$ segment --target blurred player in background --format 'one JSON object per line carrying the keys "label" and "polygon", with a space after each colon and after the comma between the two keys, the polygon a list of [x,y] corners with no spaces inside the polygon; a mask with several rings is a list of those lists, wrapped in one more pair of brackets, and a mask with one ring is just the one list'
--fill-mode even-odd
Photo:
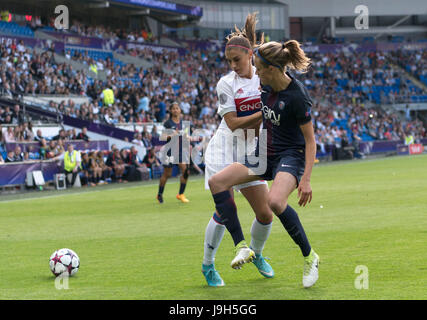
{"label": "blurred player in background", "polygon": [[[247,16],[244,30],[240,30],[236,27],[235,31],[228,36],[225,52],[225,57],[230,66],[232,71],[220,79],[216,87],[219,100],[218,114],[223,118],[215,134],[210,141],[206,151],[205,162],[206,189],[210,189],[208,183],[209,178],[235,161],[232,156],[236,151],[237,144],[245,146],[249,142],[253,143],[253,149],[247,151],[251,153],[255,150],[256,142],[246,140],[244,131],[235,129],[259,129],[262,119],[260,94],[259,89],[260,83],[252,62],[252,49],[256,42],[255,28],[256,24],[256,13]],[[252,261],[264,277],[270,278],[274,276],[274,271],[261,254],[271,230],[273,215],[267,203],[268,189],[266,181],[258,180],[243,184],[235,185],[234,189],[241,192],[249,202],[256,216],[252,223],[250,250],[245,241],[237,241],[233,231],[229,229],[237,249],[247,253],[246,262]],[[204,254],[202,266],[202,271],[209,286],[223,286],[224,283],[214,265],[215,255],[223,237],[226,227],[221,216],[215,211],[206,228],[204,244]],[[240,261],[236,260],[231,263],[233,268],[240,268]],[[233,198],[233,189],[231,185],[226,191]],[[233,144],[233,136],[237,141]],[[256,140],[254,135],[251,140]]]}
{"label": "blurred player in background", "polygon": [[[183,127],[183,123],[181,117],[181,110],[177,102],[173,102],[170,107],[170,118],[164,122],[164,129],[174,130],[174,135],[169,135],[163,132],[161,140],[167,140],[168,142],[175,136],[179,136],[177,141],[179,144],[179,161],[178,165],[181,172],[180,181],[180,186],[179,191],[176,197],[179,200],[184,203],[188,203],[189,201],[184,194],[189,175],[189,170],[188,166],[189,162],[189,150],[185,150],[182,146],[182,138],[188,138],[189,132],[184,136],[182,133]],[[164,170],[159,182],[159,187],[157,197],[158,202],[163,204],[163,193],[167,181],[172,174],[172,170],[175,159],[172,158],[172,151],[170,148],[167,153],[166,161],[162,162]]]}
{"label": "blurred player in background", "polygon": [[[235,241],[244,241],[234,201],[229,192],[231,186],[261,179],[273,180],[267,202],[269,206],[279,219],[288,233],[301,250],[304,259],[303,286],[307,288],[315,284],[318,279],[318,271],[319,257],[311,247],[303,227],[296,212],[288,203],[288,199],[293,190],[298,189],[299,205],[304,206],[312,200],[312,193],[310,180],[316,152],[316,145],[311,115],[311,109],[312,103],[307,91],[303,84],[286,71],[288,67],[304,72],[310,65],[310,60],[305,54],[297,41],[291,40],[285,43],[271,42],[263,44],[254,50],[256,71],[262,85],[261,98],[262,102],[263,126],[267,131],[266,151],[267,155],[267,169],[263,173],[255,171],[255,167],[247,163],[243,164],[235,162],[209,179],[209,184],[217,209],[228,229],[234,230],[232,236]],[[249,253],[244,251],[237,251],[236,258],[245,263]],[[259,143],[258,152],[261,147]]]}

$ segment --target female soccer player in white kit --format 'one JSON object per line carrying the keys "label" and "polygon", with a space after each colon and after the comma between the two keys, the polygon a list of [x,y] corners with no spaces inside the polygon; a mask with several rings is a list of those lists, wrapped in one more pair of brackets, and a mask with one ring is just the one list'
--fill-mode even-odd
{"label": "female soccer player in white kit", "polygon": [[[244,129],[258,129],[262,119],[260,93],[259,89],[260,83],[255,68],[252,64],[252,49],[256,42],[255,26],[256,22],[256,14],[248,14],[244,30],[237,29],[227,37],[225,56],[232,70],[231,72],[220,79],[216,87],[219,100],[218,114],[222,116],[222,120],[215,134],[210,141],[205,153],[205,166],[206,188],[209,189],[208,181],[210,177],[234,162],[240,147],[246,145],[252,148],[245,153],[250,154],[254,151],[256,146],[255,135],[248,134],[248,141],[246,141]],[[256,215],[251,228],[251,242],[249,247],[244,241],[235,244],[236,250],[245,251],[246,262],[252,261],[264,277],[269,278],[274,277],[274,271],[261,254],[271,230],[273,214],[268,205],[268,184],[264,181],[255,181],[235,186],[234,189],[240,191],[249,202]],[[224,282],[214,266],[215,255],[222,239],[226,228],[222,222],[219,215],[216,211],[206,227],[204,246],[204,256],[202,266],[202,271],[209,286],[223,286]],[[231,266],[236,269],[240,269],[241,265],[232,260]],[[233,188],[229,191],[233,195]],[[238,141],[233,143],[233,139]]]}

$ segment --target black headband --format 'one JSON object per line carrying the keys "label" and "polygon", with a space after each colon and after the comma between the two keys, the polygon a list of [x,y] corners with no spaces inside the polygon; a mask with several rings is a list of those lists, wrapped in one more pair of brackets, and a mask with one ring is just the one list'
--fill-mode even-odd
{"label": "black headband", "polygon": [[273,66],[277,68],[282,69],[282,67],[278,65],[272,63],[263,57],[261,55],[259,52],[259,48],[255,48],[254,51],[254,52],[265,64]]}

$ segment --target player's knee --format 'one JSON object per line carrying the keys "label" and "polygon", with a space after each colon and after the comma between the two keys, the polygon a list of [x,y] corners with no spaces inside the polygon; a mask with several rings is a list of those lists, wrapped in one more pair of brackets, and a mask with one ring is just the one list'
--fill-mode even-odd
{"label": "player's knee", "polygon": [[215,189],[216,185],[216,178],[213,176],[209,178],[208,181],[209,188],[212,190]]}
{"label": "player's knee", "polygon": [[183,177],[186,181],[188,179],[189,175],[189,169],[185,169],[184,174],[183,172]]}
{"label": "player's knee", "polygon": [[273,212],[277,215],[280,215],[283,211],[286,206],[286,203],[280,195],[269,195],[268,201],[268,205]]}
{"label": "player's knee", "polygon": [[213,176],[209,178],[208,183],[211,190],[211,191],[215,192],[216,190],[220,188],[221,184],[221,182],[217,175],[213,175]]}
{"label": "player's knee", "polygon": [[268,224],[272,222],[273,220],[273,214],[269,207],[267,206],[261,211],[256,213],[256,219],[260,222],[264,224]]}

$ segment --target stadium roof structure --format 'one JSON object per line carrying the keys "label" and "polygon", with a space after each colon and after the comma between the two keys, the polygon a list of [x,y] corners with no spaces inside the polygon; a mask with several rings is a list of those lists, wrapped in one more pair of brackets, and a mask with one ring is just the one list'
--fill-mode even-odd
{"label": "stadium roof structure", "polygon": [[199,6],[192,6],[170,2],[162,0],[88,0],[80,1],[86,3],[93,7],[108,8],[126,11],[128,15],[135,16],[142,15],[149,16],[169,26],[174,27],[182,26],[199,21],[203,14],[203,9]]}
{"label": "stadium roof structure", "polygon": [[64,5],[68,7],[71,19],[75,18],[84,17],[86,20],[107,19],[111,22],[122,20],[129,17],[148,16],[157,20],[162,23],[171,27],[179,27],[198,22],[203,14],[203,10],[200,6],[180,4],[169,1],[161,0],[40,0],[36,1],[32,0],[15,0],[8,3],[7,9],[20,14],[28,14],[53,16],[55,7],[59,5]]}

